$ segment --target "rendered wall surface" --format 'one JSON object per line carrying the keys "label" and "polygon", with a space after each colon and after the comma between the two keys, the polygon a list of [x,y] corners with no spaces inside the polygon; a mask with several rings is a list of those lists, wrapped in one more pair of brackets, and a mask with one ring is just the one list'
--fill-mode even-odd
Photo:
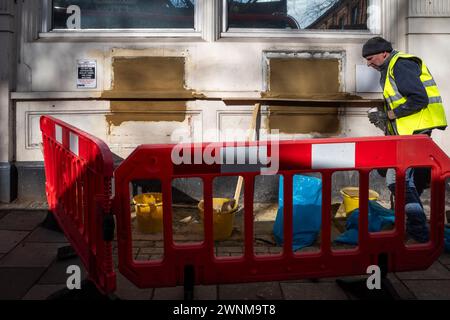
{"label": "rendered wall surface", "polygon": [[[41,114],[52,114],[105,140],[116,153],[125,158],[139,143],[172,143],[174,131],[185,131],[187,138],[213,140],[208,131],[245,129],[249,127],[253,105],[230,106],[220,101],[220,97],[259,97],[261,93],[275,95],[283,91],[315,96],[346,93],[365,98],[381,98],[380,93],[356,93],[356,66],[366,63],[361,56],[361,45],[375,34],[330,36],[322,33],[312,37],[253,37],[222,38],[211,33],[217,26],[202,31],[198,38],[114,38],[110,40],[103,38],[45,38],[36,40],[27,35],[30,31],[29,22],[23,22],[17,89],[13,94],[16,110],[16,156],[19,161],[42,161],[38,145],[40,137],[38,119]],[[380,10],[382,19],[378,28],[383,36],[391,40],[396,48],[418,54],[425,59],[437,80],[445,102],[449,100],[450,82],[447,74],[449,31],[440,27],[449,24],[445,16],[449,1],[434,1],[422,9],[416,0],[373,1],[376,5],[371,10]],[[330,108],[286,107],[264,105],[261,112],[261,128],[281,130],[281,139],[297,139],[334,136],[363,136],[382,135],[381,131],[370,125],[366,117],[367,108]],[[94,59],[97,64],[97,87],[92,89],[76,89],[76,64],[79,59]],[[199,95],[219,98],[215,100],[147,101],[138,98],[142,92],[158,92],[163,91],[184,93],[195,92]],[[318,52],[324,56],[333,52],[342,52],[342,57],[322,60],[294,59],[287,60],[267,59],[267,52],[293,55],[308,52]],[[103,98],[110,92],[124,92],[135,98],[112,101]],[[446,151],[450,153],[449,139],[444,138],[445,133],[436,133],[436,140]],[[217,9],[209,1],[206,10]]]}

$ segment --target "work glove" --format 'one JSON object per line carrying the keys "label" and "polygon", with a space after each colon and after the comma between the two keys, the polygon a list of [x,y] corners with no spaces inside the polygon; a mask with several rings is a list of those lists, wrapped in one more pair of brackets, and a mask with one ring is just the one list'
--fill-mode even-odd
{"label": "work glove", "polygon": [[387,120],[387,114],[383,111],[376,111],[374,112],[370,112],[368,115],[369,121],[373,124],[377,125],[379,123],[385,123]]}
{"label": "work glove", "polygon": [[377,127],[384,131],[386,127],[386,123],[388,119],[387,116],[387,114],[383,111],[377,111],[373,112],[369,112],[368,115],[369,121]]}

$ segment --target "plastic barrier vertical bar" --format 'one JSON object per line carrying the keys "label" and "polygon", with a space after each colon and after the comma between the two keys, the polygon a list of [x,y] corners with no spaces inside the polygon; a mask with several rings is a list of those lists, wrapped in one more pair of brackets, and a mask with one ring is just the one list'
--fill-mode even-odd
{"label": "plastic barrier vertical bar", "polygon": [[331,253],[331,203],[332,199],[331,198],[332,172],[327,170],[322,173],[322,220],[321,247],[321,251],[324,256],[329,256]]}
{"label": "plastic barrier vertical bar", "polygon": [[164,179],[161,181],[162,185],[163,207],[163,223],[164,231],[163,229],[164,237],[164,251],[165,255],[169,255],[172,249],[173,237],[173,227],[172,229],[173,214],[171,206],[172,201],[172,197],[171,180],[169,179]]}
{"label": "plastic barrier vertical bar", "polygon": [[402,243],[405,236],[406,229],[405,231],[405,219],[406,221],[405,214],[405,172],[400,170],[396,170],[396,179],[395,202],[395,227],[398,231],[397,236],[398,234],[397,240]]}
{"label": "plastic barrier vertical bar", "polygon": [[293,193],[293,174],[285,174],[283,179],[284,183],[283,188],[284,195],[283,196],[283,200],[284,210],[283,215],[284,223],[283,227],[284,235],[284,245],[283,249],[284,255],[288,257],[292,256],[293,252],[292,248],[293,238],[293,199],[292,201]]}
{"label": "plastic barrier vertical bar", "polygon": [[253,211],[254,205],[254,176],[248,176],[244,178],[245,187],[244,188],[244,232],[244,242],[245,246],[244,255],[248,261],[252,261],[254,258],[254,215]]}
{"label": "plastic barrier vertical bar", "polygon": [[359,177],[359,210],[360,213],[359,218],[359,246],[360,250],[365,250],[367,247],[369,235],[369,230],[368,207],[368,194],[369,186],[368,173],[364,170],[359,170]]}
{"label": "plastic barrier vertical bar", "polygon": [[432,171],[431,184],[431,193],[430,212],[439,212],[439,215],[431,215],[430,220],[430,240],[437,243],[440,239],[444,238],[445,206],[446,197],[445,174],[441,177],[437,175],[436,171]]}
{"label": "plastic barrier vertical bar", "polygon": [[208,177],[203,180],[204,186],[204,226],[205,244],[210,254],[211,259],[213,259],[214,253],[213,227],[213,202],[212,204],[213,195],[212,188],[213,184],[213,180]]}

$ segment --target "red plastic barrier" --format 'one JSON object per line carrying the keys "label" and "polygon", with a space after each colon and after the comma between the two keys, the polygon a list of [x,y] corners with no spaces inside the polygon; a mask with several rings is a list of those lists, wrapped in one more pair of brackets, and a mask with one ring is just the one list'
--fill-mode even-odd
{"label": "red plastic barrier", "polygon": [[[190,151],[192,164],[174,164],[172,160],[173,145],[141,145],[115,171],[114,211],[117,221],[117,237],[119,253],[119,270],[138,287],[154,287],[175,286],[183,283],[186,265],[193,269],[196,284],[232,283],[330,277],[365,274],[368,266],[378,264],[380,256],[387,257],[389,272],[426,269],[439,257],[444,244],[445,179],[450,177],[450,159],[428,136],[403,136],[347,139],[325,139],[279,142],[279,174],[284,175],[284,242],[282,255],[256,256],[254,252],[253,219],[254,179],[260,172],[260,167],[208,164],[202,158],[196,165],[194,155],[197,150],[224,158],[229,151],[250,155],[256,150],[268,150],[267,156],[273,156],[271,143],[248,143],[224,148],[222,144],[185,146],[185,153]],[[46,116],[40,118],[43,138],[47,194],[49,205],[65,234],[83,262],[90,277],[103,293],[114,292],[116,283],[112,260],[111,241],[104,241],[103,228],[104,219],[111,216],[111,182],[113,171],[112,154],[104,142],[59,120]],[[164,255],[162,261],[137,261],[133,260],[129,184],[136,180],[161,180],[163,197]],[[215,257],[214,252],[212,205],[212,184],[215,176],[244,176],[244,236],[244,255],[240,257]],[[293,175],[308,172],[320,172],[322,179],[322,226],[320,251],[295,254],[292,250],[292,213]],[[332,173],[340,170],[355,170],[359,172],[360,199],[359,232],[358,246],[351,250],[331,250],[331,201]],[[204,242],[178,245],[173,242],[172,217],[172,179],[201,177],[204,187]],[[431,192],[430,241],[426,244],[409,247],[404,245],[405,223],[405,171],[411,167],[428,167],[432,169]],[[395,226],[394,230],[375,234],[368,231],[368,202],[369,174],[372,169],[393,168],[397,169]]]}
{"label": "red plastic barrier", "polygon": [[113,171],[112,153],[104,142],[64,122],[49,116],[42,116],[40,122],[43,140],[46,180],[46,190],[49,207],[72,246],[77,253],[84,265],[90,278],[96,285],[100,291],[106,294],[114,291],[116,287],[116,277],[113,269],[111,241],[105,241],[103,237],[103,224],[105,217],[111,214],[111,183]]}
{"label": "red plastic barrier", "polygon": [[[445,179],[450,176],[450,160],[432,140],[425,136],[405,136],[401,137],[358,138],[354,139],[323,139],[288,142],[281,142],[279,146],[279,173],[284,176],[284,242],[282,256],[256,256],[253,251],[253,209],[254,177],[260,174],[259,170],[239,170],[239,166],[226,168],[219,164],[173,164],[171,157],[174,145],[141,145],[117,168],[115,175],[115,194],[114,205],[117,222],[117,233],[119,253],[119,269],[124,275],[139,287],[175,286],[183,283],[184,266],[193,266],[196,284],[236,283],[254,281],[269,281],[308,278],[332,277],[365,274],[368,266],[378,264],[381,253],[388,259],[388,272],[424,269],[430,266],[440,255],[444,244]],[[162,261],[134,261],[132,253],[132,242],[129,185],[133,180],[161,180],[163,197],[164,255]],[[214,253],[212,206],[212,181],[216,176],[243,176],[245,180],[244,255],[240,257],[217,258]],[[319,252],[294,254],[292,250],[292,187],[293,175],[308,172],[321,172],[323,191],[321,247]],[[331,200],[332,172],[340,170],[358,170],[360,178],[360,189],[359,244],[356,249],[335,251],[331,249]],[[200,177],[204,184],[205,213],[204,242],[177,246],[173,241],[172,220],[172,179]],[[430,243],[407,248],[404,243],[405,171],[411,167],[428,167],[432,168],[430,238]],[[368,232],[368,195],[370,170],[393,167],[397,170],[396,209],[396,222],[394,231],[373,234]],[[222,154],[224,150],[221,143],[207,147]],[[262,143],[246,143],[245,147],[248,152]],[[188,146],[186,150],[190,150],[192,156],[195,151],[193,146]],[[208,145],[199,146],[203,152]],[[271,151],[271,143],[266,148]]]}

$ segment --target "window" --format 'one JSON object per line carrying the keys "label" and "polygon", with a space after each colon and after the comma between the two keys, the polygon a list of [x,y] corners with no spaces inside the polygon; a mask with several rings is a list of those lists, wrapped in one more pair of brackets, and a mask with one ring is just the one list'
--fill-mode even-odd
{"label": "window", "polygon": [[342,30],[345,28],[344,17],[340,17],[339,20],[339,29],[343,29]]}
{"label": "window", "polygon": [[351,24],[354,25],[358,24],[358,14],[359,16],[358,8],[356,5],[354,8],[353,6],[352,12],[352,16],[351,14],[352,19],[351,20]]}
{"label": "window", "polygon": [[134,29],[151,28],[174,29],[194,29],[195,21],[195,0],[98,0],[53,0],[52,5],[52,29]]}
{"label": "window", "polygon": [[[227,29],[234,28],[296,29],[304,29],[308,30],[323,29],[340,29],[367,30],[367,20],[358,23],[358,6],[367,12],[368,6],[368,0],[224,0],[227,16]],[[329,22],[338,14],[340,17],[338,24]],[[356,13],[348,8],[356,8]],[[366,20],[368,15],[364,15]],[[344,23],[352,21],[350,24]],[[352,17],[356,14],[356,18]]]}

